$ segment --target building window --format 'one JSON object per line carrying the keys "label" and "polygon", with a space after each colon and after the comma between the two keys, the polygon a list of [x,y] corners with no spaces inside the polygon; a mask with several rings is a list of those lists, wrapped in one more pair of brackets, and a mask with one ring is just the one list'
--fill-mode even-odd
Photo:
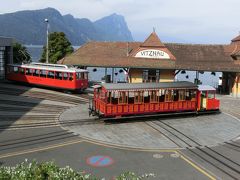
{"label": "building window", "polygon": [[143,82],[148,82],[148,70],[143,70]]}
{"label": "building window", "polygon": [[160,70],[150,69],[152,70],[143,70],[143,82],[159,82],[160,76]]}

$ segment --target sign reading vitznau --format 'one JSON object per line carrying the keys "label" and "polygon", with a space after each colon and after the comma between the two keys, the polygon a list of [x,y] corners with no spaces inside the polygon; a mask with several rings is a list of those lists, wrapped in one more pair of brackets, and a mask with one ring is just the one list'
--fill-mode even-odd
{"label": "sign reading vitznau", "polygon": [[149,50],[143,50],[138,52],[135,56],[135,57],[142,58],[146,58],[161,59],[170,59],[170,57],[166,52],[159,50],[151,49],[147,49]]}

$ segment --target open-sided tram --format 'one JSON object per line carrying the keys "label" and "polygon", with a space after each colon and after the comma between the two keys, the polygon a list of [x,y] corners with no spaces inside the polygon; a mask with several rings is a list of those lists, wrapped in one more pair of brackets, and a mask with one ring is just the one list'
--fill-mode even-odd
{"label": "open-sided tram", "polygon": [[88,71],[84,69],[78,69],[73,67],[69,67],[66,65],[51,64],[39,63],[32,63],[30,64],[25,64],[21,65],[13,64],[9,64],[7,67],[7,72],[6,76],[8,80],[38,85],[48,87],[60,89],[63,89],[75,91],[81,91],[85,90],[88,86]]}
{"label": "open-sided tram", "polygon": [[180,113],[189,112],[211,111],[215,111],[219,110],[220,102],[215,97],[216,90],[210,86],[206,86],[202,85],[198,86],[190,82],[184,82],[148,83],[131,83],[127,84],[123,83],[116,84],[108,83],[94,86],[94,95],[90,109],[90,114],[105,118],[120,117],[138,115],[148,115],[162,113],[172,113],[176,112]]}

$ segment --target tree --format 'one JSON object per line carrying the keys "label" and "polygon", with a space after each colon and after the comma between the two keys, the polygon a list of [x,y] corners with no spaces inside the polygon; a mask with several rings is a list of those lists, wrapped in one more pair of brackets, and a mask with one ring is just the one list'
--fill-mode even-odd
{"label": "tree", "polygon": [[30,63],[31,61],[31,57],[28,52],[26,47],[22,45],[19,43],[14,43],[13,46],[13,63],[19,63],[17,64],[26,63]]}
{"label": "tree", "polygon": [[[49,63],[53,63],[53,64],[57,63],[57,61],[61,59],[67,55],[72,53],[73,52],[73,48],[63,32],[54,32],[49,34]],[[43,51],[40,62],[46,62],[46,46],[43,47]]]}

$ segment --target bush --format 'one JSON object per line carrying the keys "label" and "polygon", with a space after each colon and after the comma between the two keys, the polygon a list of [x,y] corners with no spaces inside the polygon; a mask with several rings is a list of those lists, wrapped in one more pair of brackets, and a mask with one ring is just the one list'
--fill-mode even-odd
{"label": "bush", "polygon": [[[0,180],[54,180],[96,180],[100,179],[90,174],[85,174],[81,172],[77,172],[68,166],[64,167],[66,168],[61,168],[57,166],[54,162],[49,162],[39,163],[35,161],[29,163],[26,159],[25,161],[19,164],[14,167],[3,167],[5,166],[0,167]],[[140,176],[138,176],[134,173],[130,172],[126,172],[116,177],[116,180],[138,180],[143,179],[149,177],[154,177],[154,175],[152,174],[147,174]]]}
{"label": "bush", "polygon": [[82,174],[84,173],[74,171],[74,170],[67,166],[65,168],[61,168],[57,166],[54,162],[51,162],[39,163],[35,161],[28,163],[26,159],[23,163],[19,164],[14,167],[0,167],[0,179],[3,180],[33,180],[31,179],[38,180],[63,180],[67,179],[82,180],[96,180],[98,179],[90,174]]}

